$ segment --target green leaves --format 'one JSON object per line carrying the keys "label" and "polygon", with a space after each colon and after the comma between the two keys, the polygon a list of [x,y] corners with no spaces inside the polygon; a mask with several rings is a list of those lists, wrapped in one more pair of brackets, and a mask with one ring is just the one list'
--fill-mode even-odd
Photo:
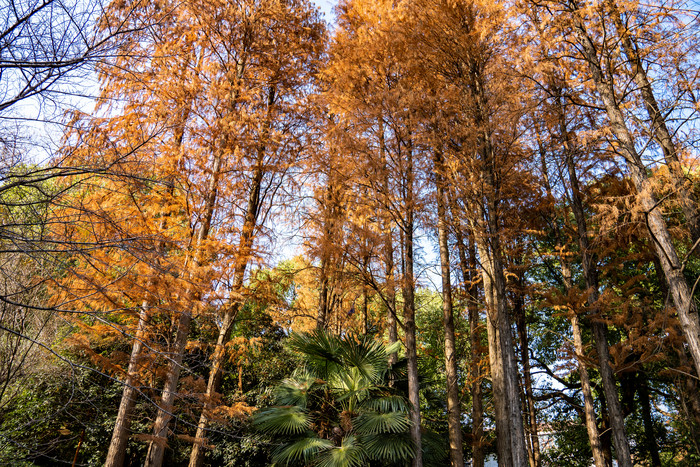
{"label": "green leaves", "polygon": [[409,429],[410,423],[406,412],[399,412],[377,413],[367,412],[359,416],[355,422],[355,429],[357,433],[366,434],[395,433],[405,432]]}
{"label": "green leaves", "polygon": [[321,330],[305,334],[293,334],[288,341],[289,348],[299,354],[303,367],[296,370],[273,391],[278,405],[262,410],[254,417],[254,422],[260,431],[273,437],[274,441],[283,443],[274,452],[273,459],[276,464],[289,465],[302,464],[323,467],[355,467],[374,462],[388,463],[407,462],[416,452],[408,433],[410,425],[408,414],[409,404],[396,388],[386,386],[389,370],[387,348],[381,343],[366,337],[343,336],[338,337]]}
{"label": "green leaves", "polygon": [[307,463],[320,452],[333,448],[333,442],[329,440],[318,438],[316,435],[299,439],[291,443],[280,446],[273,454],[275,461],[275,465],[286,465],[301,461]]}
{"label": "green leaves", "polygon": [[283,406],[281,407],[272,407],[261,411],[257,413],[254,419],[254,423],[259,429],[265,433],[273,435],[290,435],[303,433],[310,428],[310,419],[308,414],[303,408],[295,406]]}
{"label": "green leaves", "polygon": [[364,465],[366,456],[363,446],[359,444],[357,439],[351,435],[343,439],[340,447],[335,447],[327,451],[320,456],[316,464],[319,467],[358,467]]}

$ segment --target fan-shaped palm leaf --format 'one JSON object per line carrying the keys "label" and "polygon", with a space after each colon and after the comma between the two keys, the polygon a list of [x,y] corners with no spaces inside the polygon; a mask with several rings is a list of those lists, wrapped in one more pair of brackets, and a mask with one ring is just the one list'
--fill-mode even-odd
{"label": "fan-shaped palm leaf", "polygon": [[300,353],[306,365],[313,374],[323,379],[325,379],[336,370],[345,366],[342,361],[341,342],[338,338],[322,330],[317,330],[306,334],[292,334],[288,341],[288,345],[291,350]]}
{"label": "fan-shaped palm leaf", "polygon": [[307,463],[315,457],[321,452],[330,449],[334,447],[333,442],[329,440],[319,438],[312,433],[308,433],[311,435],[278,447],[273,453],[273,457],[274,465],[287,465],[301,461]]}
{"label": "fan-shaped palm leaf", "polygon": [[262,432],[273,435],[291,435],[303,433],[310,428],[310,418],[306,410],[296,406],[278,406],[264,409],[258,412],[254,417],[253,422]]}
{"label": "fan-shaped palm leaf", "polygon": [[365,457],[364,449],[357,443],[357,439],[353,436],[348,436],[342,440],[341,446],[329,449],[320,455],[316,465],[319,467],[357,467],[365,465]]}
{"label": "fan-shaped palm leaf", "polygon": [[365,410],[383,413],[390,412],[408,412],[409,406],[404,397],[397,395],[385,395],[387,396],[369,398],[363,402],[362,407]]}
{"label": "fan-shaped palm leaf", "polygon": [[351,338],[344,340],[341,349],[343,360],[347,366],[357,368],[362,375],[374,383],[380,382],[388,369],[388,356],[385,346],[380,342],[372,340],[368,338],[360,338],[356,340]]}
{"label": "fan-shaped palm leaf", "polygon": [[367,412],[360,415],[354,422],[355,433],[362,434],[397,433],[406,432],[410,426],[410,422],[407,413],[403,412],[391,412],[383,413]]}
{"label": "fan-shaped palm leaf", "polygon": [[408,433],[399,433],[389,434],[383,433],[363,436],[363,444],[366,452],[369,457],[376,460],[393,463],[407,461],[414,457],[416,452],[415,447]]}
{"label": "fan-shaped palm leaf", "polygon": [[302,371],[283,381],[280,385],[275,388],[274,393],[276,402],[281,405],[295,405],[303,408],[307,407],[309,392],[324,382],[306,372]]}

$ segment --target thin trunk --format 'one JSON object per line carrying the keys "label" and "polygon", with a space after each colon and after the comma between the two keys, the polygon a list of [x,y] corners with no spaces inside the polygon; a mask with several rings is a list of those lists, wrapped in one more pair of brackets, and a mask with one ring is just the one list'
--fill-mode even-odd
{"label": "thin trunk", "polygon": [[651,404],[648,386],[648,379],[645,373],[640,373],[638,380],[637,390],[642,411],[642,416],[647,448],[649,452],[651,460],[651,465],[654,467],[661,467],[661,464],[658,444],[657,444],[654,432],[653,420],[651,414]]}
{"label": "thin trunk", "polygon": [[462,442],[461,419],[461,404],[459,392],[454,323],[451,279],[450,274],[451,266],[449,254],[445,200],[444,177],[443,163],[440,154],[435,153],[435,166],[436,188],[438,219],[438,233],[442,283],[443,321],[445,340],[445,357],[448,422],[448,428],[451,462],[454,467],[463,467],[464,461]]}
{"label": "thin trunk", "polygon": [[598,283],[595,257],[592,255],[588,240],[588,235],[585,214],[583,207],[578,180],[572,154],[565,142],[565,155],[571,190],[572,209],[576,220],[578,241],[582,257],[582,264],[588,295],[587,300],[590,314],[594,316],[591,320],[591,325],[598,357],[602,381],[616,449],[616,456],[621,467],[632,467],[630,449],[624,426],[624,418],[621,410],[615,378],[610,363],[609,349],[607,339],[607,326],[595,317],[600,313],[597,304],[599,296],[598,291]]}
{"label": "thin trunk", "polygon": [[[529,346],[525,313],[522,292],[522,286],[520,283],[514,300],[514,314],[516,321],[516,325],[520,341],[521,359],[523,367],[523,379],[530,435],[530,463],[532,467],[539,467],[541,464],[541,456],[539,443],[538,426],[531,377],[531,370],[529,358]],[[518,282],[522,282],[521,278]]]}
{"label": "thin trunk", "polygon": [[481,155],[481,178],[483,189],[482,197],[483,204],[479,201],[473,203],[473,212],[470,221],[482,266],[485,296],[488,310],[487,317],[489,336],[489,351],[494,389],[494,404],[496,408],[499,465],[519,467],[527,464],[527,452],[518,385],[518,372],[511,326],[507,304],[506,285],[500,238],[500,228],[498,216],[498,206],[499,200],[495,154],[488,126],[487,101],[480,64],[476,61],[471,64],[468,78],[474,91],[470,94],[475,103],[474,123],[478,131],[478,149]]}
{"label": "thin trunk", "polygon": [[[398,333],[396,315],[396,293],[393,234],[392,229],[392,221],[391,217],[388,213],[391,203],[389,179],[389,170],[388,166],[383,116],[380,112],[378,119],[378,130],[382,177],[381,182],[383,204],[382,227],[384,238],[385,282],[386,294],[387,320],[389,344],[395,344],[398,340]],[[398,359],[398,353],[394,352],[389,355],[390,365],[396,363]]]}
{"label": "thin trunk", "polygon": [[135,405],[137,392],[138,372],[142,355],[143,344],[146,337],[146,329],[148,318],[148,303],[144,300],[140,308],[138,323],[126,376],[121,400],[110,444],[105,462],[105,467],[121,467],[124,463],[127,445],[130,434],[131,414]]}
{"label": "thin trunk", "polygon": [[[476,274],[477,269],[476,252],[474,243],[470,236],[469,241],[469,273],[470,283],[468,291],[468,307],[470,330],[470,373],[472,381],[471,389],[472,393],[472,467],[484,467],[485,461],[485,450],[483,397],[481,363],[483,353],[481,343],[481,327],[479,323],[479,308],[478,301],[479,293]],[[463,271],[466,262],[462,256],[461,260]]]}
{"label": "thin trunk", "polygon": [[[457,248],[466,298],[469,326],[469,341],[470,345],[469,366],[470,391],[472,402],[472,428],[471,433],[472,467],[484,467],[485,460],[483,414],[483,398],[481,364],[483,355],[481,343],[481,327],[479,323],[479,292],[477,266],[476,249],[471,235],[468,236],[468,246],[465,246],[464,236],[461,226],[456,226],[455,233],[457,244]],[[450,203],[453,210],[457,208],[456,201],[451,197]],[[462,216],[453,211],[453,217],[459,220]]]}
{"label": "thin trunk", "polygon": [[403,230],[404,246],[403,251],[404,255],[403,259],[404,267],[403,287],[404,304],[403,309],[406,351],[410,409],[411,426],[410,431],[411,438],[416,447],[416,454],[412,462],[412,467],[422,467],[422,442],[417,353],[415,315],[415,305],[414,250],[414,179],[412,155],[412,149],[409,147],[406,158],[407,162],[404,197],[406,211]]}
{"label": "thin trunk", "polygon": [[[597,419],[590,381],[589,374],[585,365],[585,351],[578,316],[574,309],[570,319],[572,327],[572,331],[582,389],[582,393],[584,401],[584,414],[586,427],[594,461],[595,467],[604,467],[607,465],[597,427]],[[562,259],[561,264],[562,274],[566,291],[570,290],[572,286],[572,276],[570,268],[567,262]]]}
{"label": "thin trunk", "polygon": [[[582,257],[582,266],[588,291],[588,304],[593,315],[597,313],[596,303],[598,299],[598,285],[595,259],[590,252],[585,214],[583,206],[579,183],[573,158],[574,144],[571,140],[567,125],[565,113],[561,99],[560,90],[555,88],[554,94],[565,161],[571,187],[571,203],[577,227],[578,242]],[[624,420],[620,407],[618,395],[611,367],[609,365],[609,352],[606,334],[606,325],[600,322],[592,321],[591,325],[600,366],[606,400],[612,425],[618,459],[624,467],[631,461],[628,441],[624,428]],[[595,413],[590,388],[590,378],[583,362],[584,350],[578,316],[574,311],[571,320],[576,350],[579,357],[579,371],[584,391],[584,407],[589,438],[595,463],[600,466],[603,461],[599,436],[595,427]],[[562,259],[562,269],[566,288],[571,288],[571,273],[566,263]],[[589,386],[587,391],[584,386]]]}
{"label": "thin trunk", "polygon": [[596,48],[577,12],[572,13],[582,49],[598,93],[605,107],[610,123],[610,129],[617,141],[617,149],[625,159],[637,192],[637,199],[646,216],[647,227],[667,282],[694,364],[696,372],[700,376],[700,326],[697,309],[688,284],[683,274],[682,265],[665,221],[658,207],[658,202],[653,192],[652,183],[648,176],[643,162],[636,148],[633,136],[626,124],[624,116],[615,96],[613,84],[607,80],[597,55]]}

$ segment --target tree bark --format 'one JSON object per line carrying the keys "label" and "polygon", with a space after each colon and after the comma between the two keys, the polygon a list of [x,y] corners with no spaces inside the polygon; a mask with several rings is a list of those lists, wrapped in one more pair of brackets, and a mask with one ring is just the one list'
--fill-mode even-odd
{"label": "tree bark", "polygon": [[413,159],[412,148],[408,147],[406,155],[406,161],[407,165],[405,175],[404,197],[405,209],[403,227],[403,236],[404,242],[403,255],[404,273],[402,288],[404,302],[403,309],[408,381],[411,426],[410,431],[411,438],[416,448],[416,454],[412,462],[412,467],[422,467],[423,463],[422,456],[422,442],[420,404],[418,371],[415,316],[415,288],[414,265],[414,217],[415,213]]}
{"label": "tree bark", "polygon": [[[472,409],[471,447],[472,451],[472,467],[484,467],[485,460],[484,443],[482,375],[480,366],[483,356],[481,342],[481,327],[479,323],[479,289],[477,277],[477,264],[475,247],[470,235],[468,239],[469,245],[465,246],[464,236],[460,225],[455,227],[455,233],[459,258],[468,313],[470,350],[469,359],[469,374]],[[450,205],[455,209],[457,204],[452,199]],[[460,219],[460,215],[453,213],[453,217]]]}
{"label": "tree bark", "polygon": [[131,414],[135,405],[137,392],[138,376],[144,341],[146,337],[146,329],[148,318],[148,303],[144,300],[140,308],[138,323],[126,376],[122,396],[105,463],[105,467],[121,467],[124,463],[127,445],[130,433]]}
{"label": "tree bark", "polygon": [[[163,462],[168,434],[168,426],[172,417],[175,399],[187,342],[189,336],[192,318],[192,310],[182,310],[178,323],[173,355],[169,363],[165,382],[153,431],[154,439],[150,442],[145,462],[145,467],[160,467]],[[209,185],[205,205],[204,220],[199,230],[195,245],[195,250],[203,247],[203,243],[208,238],[215,209],[222,163],[222,156],[220,151],[215,158],[212,170],[212,178]],[[191,289],[186,291],[186,296],[193,305],[200,298],[198,293]],[[195,251],[193,261],[196,269],[203,263],[199,251]]]}
{"label": "tree bark", "polygon": [[[206,443],[206,432],[214,406],[214,398],[220,389],[223,362],[225,353],[225,345],[229,341],[234,322],[242,304],[237,297],[224,314],[212,359],[212,363],[204,399],[204,406],[197,427],[195,439],[190,457],[189,467],[201,467],[204,460],[204,447]],[[234,272],[234,282],[231,290],[237,294],[242,290],[247,267],[251,257],[255,231],[260,211],[262,182],[264,173],[263,161],[265,153],[265,146],[262,142],[258,150],[257,159],[253,174],[247,207],[241,234]],[[274,102],[274,88],[270,88],[268,98],[268,112]],[[264,142],[266,137],[262,137]]]}
{"label": "tree bark", "polygon": [[514,307],[514,314],[520,342],[521,360],[523,367],[523,381],[528,419],[530,444],[531,448],[529,454],[531,467],[539,467],[541,464],[541,456],[539,444],[538,427],[531,377],[531,370],[529,358],[529,346],[525,312],[522,294],[522,278],[518,278],[518,290],[515,290]]}
{"label": "tree bark", "polygon": [[[584,402],[584,410],[585,422],[595,467],[606,467],[606,463],[602,445],[597,426],[597,421],[589,374],[585,365],[585,349],[583,343],[582,335],[576,310],[572,310],[572,314],[570,320],[572,327],[572,331],[582,389],[582,393]],[[567,292],[572,287],[571,272],[568,263],[562,259],[561,265],[565,288]]]}
{"label": "tree bark", "polygon": [[443,312],[443,322],[445,342],[444,347],[445,355],[448,431],[450,450],[450,458],[453,467],[463,467],[464,463],[461,424],[461,402],[459,392],[453,309],[451,277],[451,265],[449,251],[447,229],[447,217],[445,204],[444,169],[441,155],[436,152],[434,157],[438,219],[438,237],[441,269]]}

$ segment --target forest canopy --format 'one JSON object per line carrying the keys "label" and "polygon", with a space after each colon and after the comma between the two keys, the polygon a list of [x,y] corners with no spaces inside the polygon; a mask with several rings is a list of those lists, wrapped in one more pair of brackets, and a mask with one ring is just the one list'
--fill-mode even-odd
{"label": "forest canopy", "polygon": [[486,466],[692,466],[700,464],[700,204],[699,12],[694,2],[617,0],[339,0],[330,24],[311,0],[8,0],[0,6],[0,464],[23,466],[68,465],[145,466]]}

